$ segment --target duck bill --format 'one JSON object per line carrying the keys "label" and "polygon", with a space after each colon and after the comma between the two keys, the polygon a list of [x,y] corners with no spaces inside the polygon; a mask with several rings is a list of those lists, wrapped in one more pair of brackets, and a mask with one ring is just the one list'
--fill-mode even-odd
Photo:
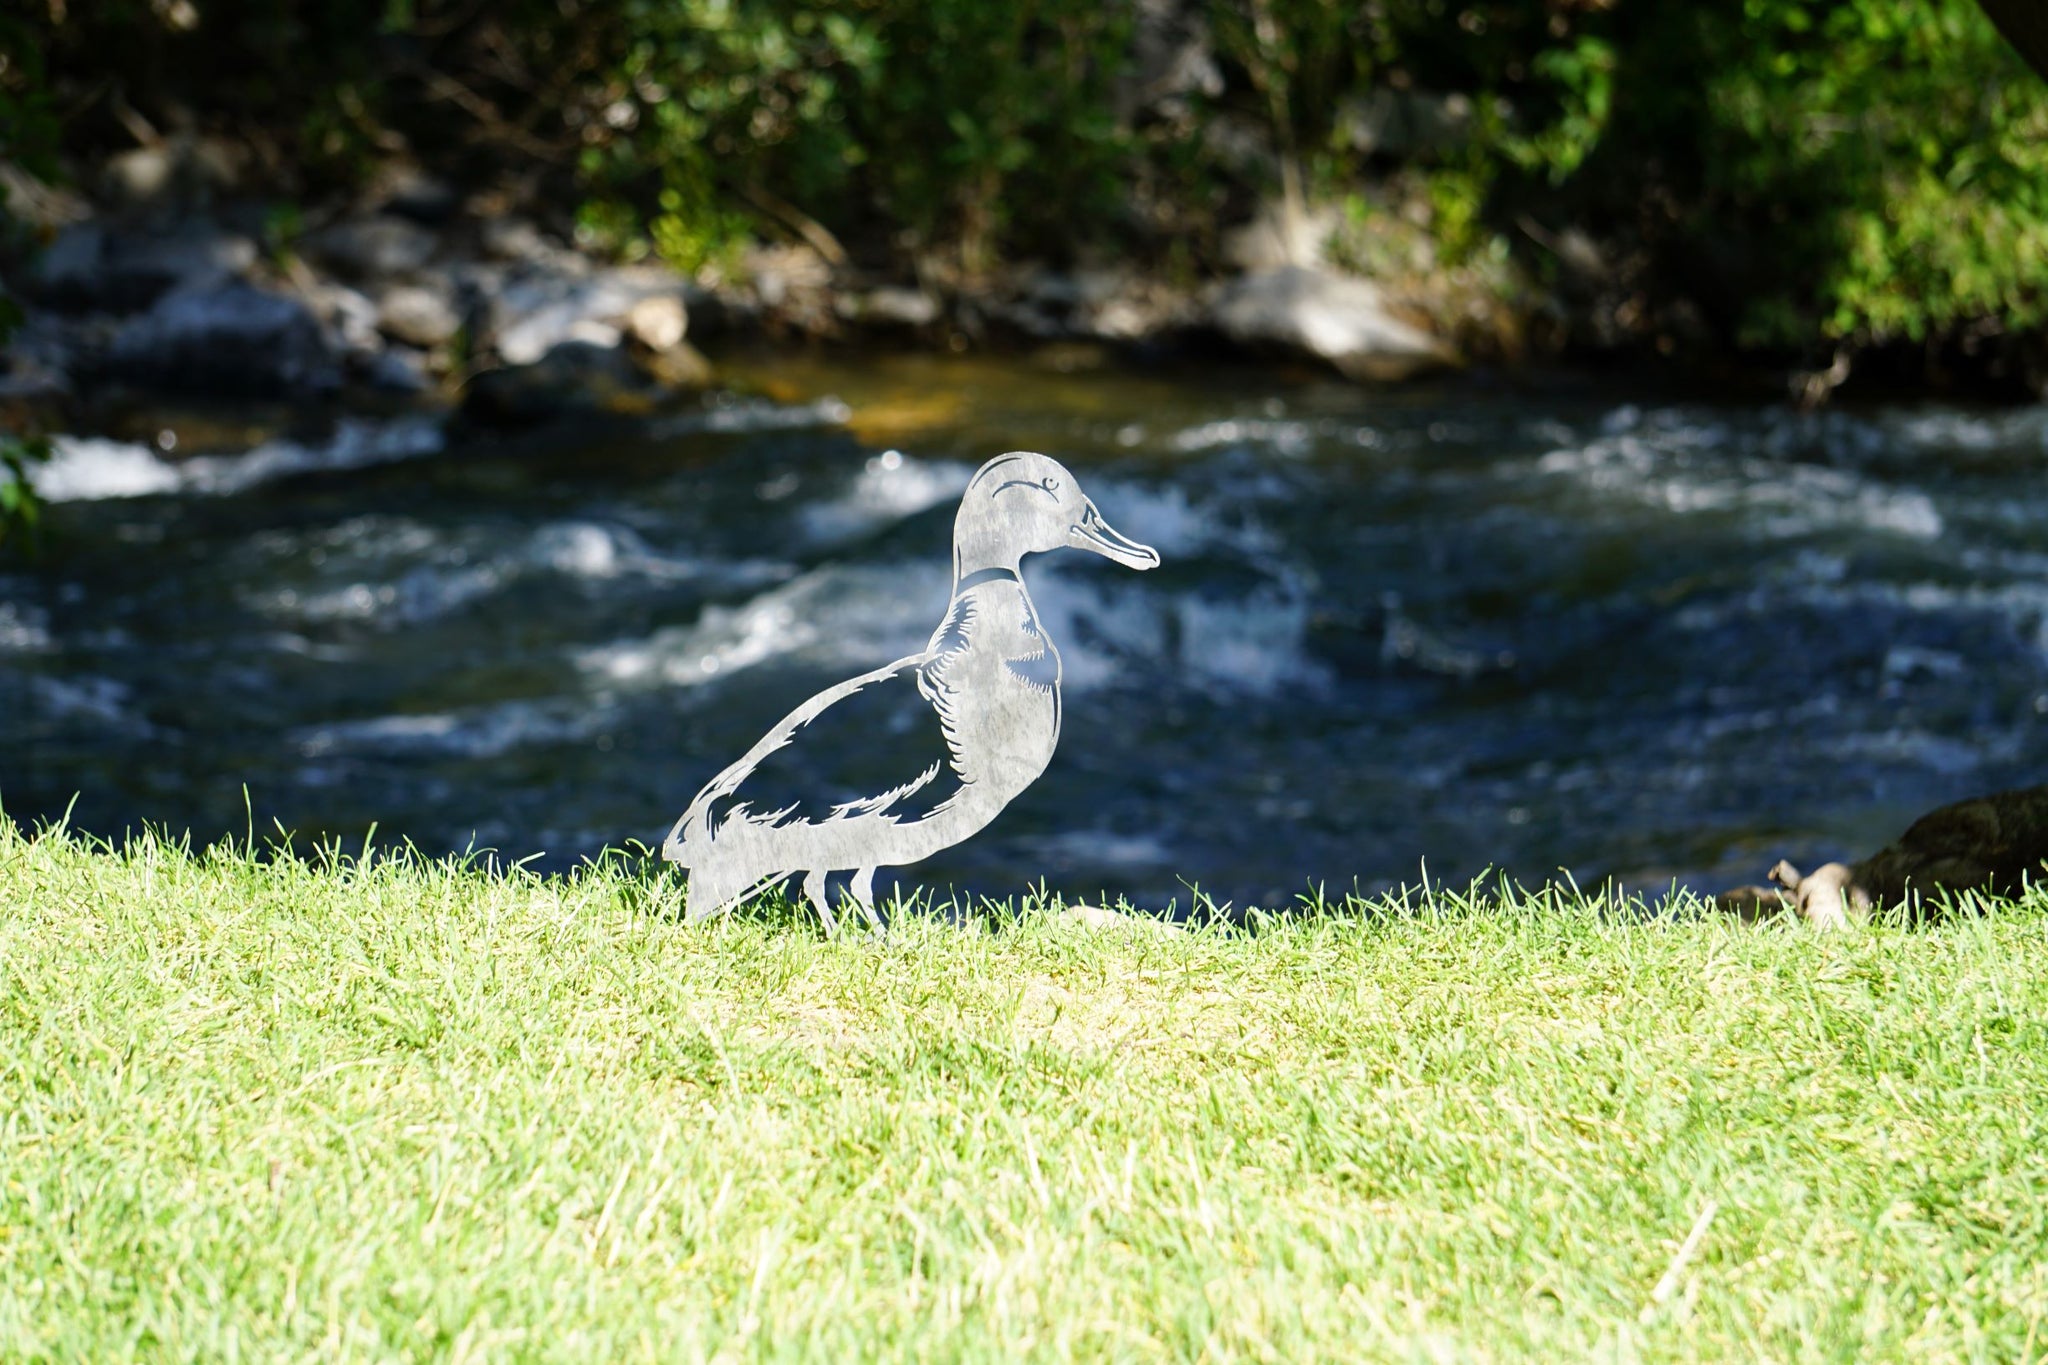
{"label": "duck bill", "polygon": [[1150,547],[1131,540],[1118,532],[1102,519],[1096,509],[1090,506],[1086,515],[1070,530],[1069,541],[1076,547],[1090,550],[1126,567],[1142,571],[1155,567],[1161,562],[1158,553]]}

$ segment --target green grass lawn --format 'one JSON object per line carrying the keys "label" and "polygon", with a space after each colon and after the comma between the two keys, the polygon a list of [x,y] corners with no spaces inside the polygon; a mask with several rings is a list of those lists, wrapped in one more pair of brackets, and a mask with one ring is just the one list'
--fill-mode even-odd
{"label": "green grass lawn", "polygon": [[1034,912],[998,932],[904,919],[889,942],[830,941],[784,908],[685,931],[620,872],[553,880],[421,864],[354,868],[0,833],[0,1359],[1211,1359],[2022,1359],[2048,1348],[2048,896],[1929,930],[1754,928],[1686,915],[1656,923],[1548,898],[1347,906],[1246,934],[1089,931]]}

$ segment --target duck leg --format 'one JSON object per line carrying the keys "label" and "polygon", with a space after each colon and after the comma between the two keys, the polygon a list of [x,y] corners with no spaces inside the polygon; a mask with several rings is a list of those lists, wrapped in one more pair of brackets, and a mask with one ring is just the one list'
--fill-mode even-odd
{"label": "duck leg", "polygon": [[829,905],[826,887],[826,870],[815,870],[808,873],[803,884],[804,892],[819,914],[828,938],[837,937],[838,923]]}
{"label": "duck leg", "polygon": [[887,926],[878,914],[874,906],[872,886],[876,868],[865,867],[856,871],[850,883],[850,893],[875,934],[879,937],[886,936]]}

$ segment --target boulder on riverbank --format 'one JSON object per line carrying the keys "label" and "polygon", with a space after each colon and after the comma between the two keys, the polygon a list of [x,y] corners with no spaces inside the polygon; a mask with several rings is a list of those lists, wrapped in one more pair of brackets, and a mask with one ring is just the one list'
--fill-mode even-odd
{"label": "boulder on riverbank", "polygon": [[199,221],[165,233],[122,232],[97,219],[88,219],[60,231],[24,274],[23,293],[32,302],[66,313],[98,312],[123,314],[149,308],[171,290],[215,287],[246,275],[257,264],[257,245],[248,237]]}
{"label": "boulder on riverbank", "polygon": [[306,238],[302,253],[352,281],[373,283],[408,276],[425,268],[442,249],[437,234],[406,217],[380,213],[340,221]]}
{"label": "boulder on riverbank", "polygon": [[504,277],[483,301],[484,327],[479,341],[509,366],[534,365],[557,346],[574,341],[604,348],[619,348],[630,332],[676,345],[684,341],[688,322],[685,282],[675,273],[659,266],[600,267],[577,279],[549,269],[528,266]]}
{"label": "boulder on riverbank", "polygon": [[[41,393],[64,393],[89,406],[95,384],[185,396],[272,396],[323,403],[355,393],[461,406],[467,418],[495,423],[535,420],[543,413],[650,406],[709,382],[709,366],[690,341],[698,333],[943,346],[1085,344],[1128,352],[1229,344],[1250,353],[1313,358],[1360,382],[1394,381],[1459,361],[1453,346],[1369,280],[1326,264],[1290,265],[1247,256],[1243,274],[1209,286],[1156,279],[1120,262],[1097,260],[1056,268],[1030,263],[968,275],[942,263],[921,263],[914,280],[865,271],[829,242],[762,245],[698,281],[657,263],[613,264],[576,249],[491,197],[464,199],[442,183],[383,174],[340,216],[312,212],[308,230],[281,229],[264,205],[211,199],[168,218],[112,211],[50,226],[48,247],[9,272],[33,313],[2,370]],[[597,386],[588,401],[571,391],[582,382]]]}
{"label": "boulder on riverbank", "polygon": [[1450,345],[1391,313],[1380,290],[1370,282],[1307,266],[1287,265],[1242,276],[1220,291],[1213,306],[1213,321],[1226,336],[1248,347],[1301,352],[1328,362],[1349,378],[1367,381],[1395,381],[1458,363]]}
{"label": "boulder on riverbank", "polygon": [[218,285],[181,288],[162,297],[155,306],[120,326],[96,368],[99,375],[136,386],[186,394],[245,396],[285,394],[323,396],[337,390],[343,381],[339,360],[312,311],[301,300],[236,279]]}
{"label": "boulder on riverbank", "polygon": [[[526,373],[482,383],[483,411],[529,413],[582,407],[564,388],[582,376],[598,386],[601,407],[632,391],[634,406],[659,405],[661,388],[694,389],[709,380],[708,365],[688,343],[690,282],[660,265],[608,266],[551,242],[524,220],[444,221],[393,201],[309,232],[294,250],[266,257],[251,236],[226,225],[252,217],[248,208],[159,222],[106,215],[54,228],[47,246],[9,272],[30,313],[0,366],[13,391],[69,396],[107,383],[142,395],[327,401],[357,389],[435,400],[497,368]],[[593,361],[591,350],[616,352],[616,363]]]}

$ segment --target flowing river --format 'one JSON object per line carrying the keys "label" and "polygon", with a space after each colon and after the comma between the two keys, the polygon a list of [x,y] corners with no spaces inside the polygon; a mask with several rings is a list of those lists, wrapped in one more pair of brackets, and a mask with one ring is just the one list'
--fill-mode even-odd
{"label": "flowing river", "polygon": [[751,392],[644,425],[444,447],[431,424],[402,419],[169,464],[113,439],[67,439],[49,473],[51,544],[41,563],[0,577],[0,803],[24,825],[60,816],[101,835],[149,822],[207,839],[282,828],[359,849],[367,831],[438,854],[476,846],[557,869],[631,838],[655,844],[693,793],[782,714],[824,685],[920,649],[945,608],[955,500],[981,459],[1016,447],[1067,461],[1114,525],[1165,557],[1146,575],[1079,553],[1030,559],[1025,577],[1065,664],[1065,734],[1050,770],[985,833],[902,875],[908,884],[1008,897],[1033,886],[1186,908],[1195,892],[1242,907],[1421,881],[1615,879],[1646,894],[1754,880],[1781,853],[1801,863],[1873,850],[1925,808],[2048,773],[2048,413],[1915,407],[1821,412],[1670,401],[1580,384],[1372,390],[1257,371],[1061,371],[1022,360],[786,359],[741,368]]}

